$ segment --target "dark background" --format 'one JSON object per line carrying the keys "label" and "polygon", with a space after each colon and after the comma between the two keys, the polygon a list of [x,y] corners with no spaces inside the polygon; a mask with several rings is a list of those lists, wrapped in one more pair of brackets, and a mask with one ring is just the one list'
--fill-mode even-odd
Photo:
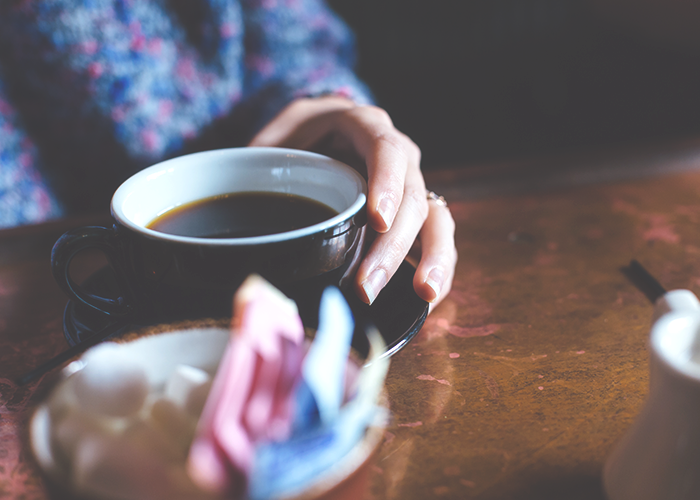
{"label": "dark background", "polygon": [[388,110],[398,128],[413,138],[423,151],[423,167],[461,165],[641,143],[690,136],[700,131],[700,48],[651,37],[603,17],[582,0],[329,0],[330,4],[356,32],[359,53],[358,72],[371,87],[379,105]]}

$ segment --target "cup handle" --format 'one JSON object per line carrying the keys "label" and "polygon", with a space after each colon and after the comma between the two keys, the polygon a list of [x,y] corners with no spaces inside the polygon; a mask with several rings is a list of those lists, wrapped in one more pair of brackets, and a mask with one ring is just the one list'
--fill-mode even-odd
{"label": "cup handle", "polygon": [[[124,277],[126,269],[121,258],[118,242],[120,238],[116,227],[109,228],[98,226],[85,226],[64,233],[56,242],[53,247],[51,257],[51,265],[54,278],[63,292],[72,300],[85,305],[92,309],[109,316],[122,317],[131,314],[135,308],[133,300],[129,300],[130,296],[128,283]],[[73,258],[80,252],[89,248],[97,248],[106,255],[110,265],[116,272],[119,297],[115,299],[96,295],[88,291],[73,280],[70,275],[70,264]]]}

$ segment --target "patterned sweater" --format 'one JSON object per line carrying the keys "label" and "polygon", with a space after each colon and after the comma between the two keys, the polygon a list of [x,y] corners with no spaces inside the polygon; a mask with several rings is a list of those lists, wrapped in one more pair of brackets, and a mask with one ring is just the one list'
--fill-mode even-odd
{"label": "patterned sweater", "polygon": [[241,145],[294,98],[331,93],[345,95],[363,104],[371,101],[368,91],[353,73],[353,40],[348,28],[319,0],[8,0],[0,3],[0,227],[37,222],[79,211],[107,208],[112,191],[132,173],[160,160],[199,149]]}

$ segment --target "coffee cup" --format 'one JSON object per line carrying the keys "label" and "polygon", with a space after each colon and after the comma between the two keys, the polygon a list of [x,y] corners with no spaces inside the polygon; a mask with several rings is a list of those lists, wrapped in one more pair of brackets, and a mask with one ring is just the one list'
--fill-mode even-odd
{"label": "coffee cup", "polygon": [[[343,286],[360,258],[366,218],[366,181],[356,170],[336,160],[309,152],[279,148],[233,148],[195,153],[171,159],[146,168],[126,180],[115,192],[111,202],[112,227],[87,226],[68,231],[54,245],[51,260],[53,275],[64,293],[79,307],[115,318],[143,315],[170,318],[220,315],[230,309],[232,295],[249,273],[257,273],[291,297],[317,297],[327,285]],[[200,234],[174,234],[153,228],[154,221],[176,212],[186,212],[203,201],[253,193],[306,199],[329,207],[332,212],[306,227],[274,228],[266,233],[230,233],[218,238]],[[70,275],[70,263],[75,256],[89,248],[96,248],[105,254],[113,271],[117,293],[109,295],[75,282]],[[238,217],[248,221],[257,214],[243,202],[238,205]]]}

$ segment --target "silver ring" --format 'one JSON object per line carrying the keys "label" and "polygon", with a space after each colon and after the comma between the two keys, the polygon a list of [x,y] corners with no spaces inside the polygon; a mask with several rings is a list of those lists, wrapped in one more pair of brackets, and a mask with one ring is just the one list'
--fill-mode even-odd
{"label": "silver ring", "polygon": [[443,207],[447,207],[447,203],[444,197],[440,195],[438,195],[434,192],[429,190],[426,191],[428,201],[432,200],[436,202],[437,205]]}

